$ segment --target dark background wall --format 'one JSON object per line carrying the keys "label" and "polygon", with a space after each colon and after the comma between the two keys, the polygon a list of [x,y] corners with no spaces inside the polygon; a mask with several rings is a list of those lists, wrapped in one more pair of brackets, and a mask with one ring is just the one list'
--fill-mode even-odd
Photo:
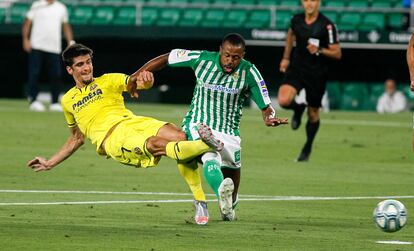
{"label": "dark background wall", "polygon": [[[115,72],[132,73],[148,60],[154,57],[167,52],[173,48],[218,50],[221,40],[211,40],[177,39],[173,40],[161,39],[151,39],[147,40],[119,38],[97,38],[92,39],[81,39],[76,41],[94,48],[94,65],[95,77],[107,72]],[[400,84],[408,84],[409,79],[404,50],[377,50],[343,49],[343,59],[338,62],[332,61],[329,79],[333,81],[345,81],[381,82],[388,77],[395,77]],[[22,50],[20,36],[0,36],[1,55],[0,60],[0,78],[2,82],[2,89],[0,97],[17,98],[25,98],[24,91],[27,75],[27,56]],[[176,103],[188,102],[192,95],[194,78],[191,69],[171,69],[167,68],[156,74],[156,87],[164,84],[170,86],[170,91],[161,95],[161,101]],[[248,46],[245,58],[256,65],[266,80],[271,93],[275,94],[283,76],[277,69],[283,52],[283,47],[268,47]],[[63,81],[67,90],[73,84],[69,75],[65,75]],[[43,78],[42,83],[47,79]]]}

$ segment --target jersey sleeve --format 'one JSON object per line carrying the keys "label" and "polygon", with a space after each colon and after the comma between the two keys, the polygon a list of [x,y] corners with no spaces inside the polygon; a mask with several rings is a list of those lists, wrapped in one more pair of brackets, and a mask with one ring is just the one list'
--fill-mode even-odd
{"label": "jersey sleeve", "polygon": [[168,61],[168,65],[172,67],[189,67],[194,69],[195,66],[201,54],[201,51],[195,51],[180,49],[173,49],[169,54]]}
{"label": "jersey sleeve", "polygon": [[28,19],[32,20],[34,18],[36,3],[35,1],[31,6],[29,10],[27,12],[25,17]]}
{"label": "jersey sleeve", "polygon": [[122,73],[109,73],[105,75],[107,83],[111,86],[109,88],[115,92],[119,92],[120,93],[125,92],[128,90],[126,88],[128,83],[129,77],[130,76]]}
{"label": "jersey sleeve", "polygon": [[64,116],[66,120],[68,127],[72,128],[76,126],[77,124],[77,123],[72,113],[71,113],[65,108],[66,107],[62,105]]}
{"label": "jersey sleeve", "polygon": [[332,44],[337,44],[339,43],[339,39],[338,32],[337,28],[335,24],[331,22],[329,22],[326,27],[327,33],[328,35],[327,40],[327,44],[331,45]]}
{"label": "jersey sleeve", "polygon": [[67,8],[64,4],[63,7],[63,12],[62,19],[62,23],[68,23],[69,21],[68,9]]}
{"label": "jersey sleeve", "polygon": [[248,82],[248,91],[251,98],[257,105],[260,109],[264,109],[271,103],[268,90],[265,82],[263,78],[260,73],[254,65],[252,65],[252,66],[249,70],[249,72],[246,79]]}

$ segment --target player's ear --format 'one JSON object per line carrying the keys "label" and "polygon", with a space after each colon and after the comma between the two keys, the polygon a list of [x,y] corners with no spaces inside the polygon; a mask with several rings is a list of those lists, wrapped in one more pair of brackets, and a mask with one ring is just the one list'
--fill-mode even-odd
{"label": "player's ear", "polygon": [[66,71],[67,69],[68,74],[72,75],[73,74],[73,70],[70,66],[66,66]]}

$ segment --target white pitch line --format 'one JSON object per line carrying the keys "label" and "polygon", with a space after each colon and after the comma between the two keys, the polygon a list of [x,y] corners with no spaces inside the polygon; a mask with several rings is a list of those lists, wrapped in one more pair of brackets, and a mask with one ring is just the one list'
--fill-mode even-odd
{"label": "white pitch line", "polygon": [[413,244],[413,242],[399,241],[376,241],[376,243],[381,244],[387,244],[402,245],[409,245]]}
{"label": "white pitch line", "polygon": [[[73,205],[96,204],[127,204],[150,203],[174,203],[191,202],[194,200],[184,200],[130,200],[100,201],[82,201],[50,202],[4,202],[0,203],[0,206],[9,206],[46,205]],[[315,201],[338,200],[354,200],[377,199],[403,199],[413,199],[414,196],[376,196],[368,197],[370,196],[362,197],[323,197],[289,196],[279,196],[275,197],[271,197],[243,198],[239,198],[240,201]],[[217,200],[207,200],[211,202]]]}
{"label": "white pitch line", "polygon": [[[239,194],[239,198],[246,201],[255,201],[255,197],[256,198],[272,201],[289,201],[324,200],[354,200],[377,199],[413,199],[414,195],[400,196],[342,196],[344,197],[338,196],[334,197],[330,196],[285,196],[263,195],[245,195]],[[192,196],[192,193],[184,193],[162,192],[131,192],[109,191],[90,191],[68,190],[16,190],[0,189],[0,193],[36,193],[69,194],[102,194],[129,195],[155,195],[186,196]],[[207,196],[211,196],[215,197],[215,194],[206,194]]]}
{"label": "white pitch line", "polygon": [[161,192],[128,192],[106,191],[81,191],[59,190],[1,190],[0,188],[0,193],[43,193],[64,194],[107,194],[128,195],[166,195],[187,196],[192,194],[190,193],[183,193]]}

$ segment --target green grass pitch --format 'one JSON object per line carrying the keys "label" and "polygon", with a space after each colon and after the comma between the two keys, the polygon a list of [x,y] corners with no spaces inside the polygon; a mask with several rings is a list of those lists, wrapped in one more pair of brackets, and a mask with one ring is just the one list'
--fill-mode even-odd
{"label": "green grass pitch", "polygon": [[[238,222],[221,222],[217,203],[206,183],[203,184],[209,200],[210,223],[205,227],[193,224],[192,198],[172,159],[163,158],[158,167],[144,170],[121,165],[114,161],[98,156],[89,142],[59,166],[49,172],[35,173],[25,166],[27,161],[38,155],[48,157],[62,146],[69,132],[61,113],[30,113],[26,102],[19,100],[0,100],[0,191],[0,250],[414,250],[414,245],[389,245],[375,243],[384,240],[414,241],[413,213],[414,155],[411,149],[412,114],[382,115],[363,112],[332,112],[322,114],[321,127],[315,143],[310,163],[297,163],[293,161],[305,140],[304,125],[296,132],[289,127],[267,128],[263,125],[260,111],[245,108],[242,120],[242,179],[240,191],[241,201],[237,209]],[[389,234],[377,229],[372,220],[372,212],[377,203],[387,196],[408,196],[398,198],[408,208],[408,224],[400,232]],[[136,114],[150,116],[179,124],[187,106],[175,105],[143,104],[128,104]],[[280,116],[291,117],[291,112],[280,111]],[[77,202],[81,204],[62,205],[62,203]]]}

